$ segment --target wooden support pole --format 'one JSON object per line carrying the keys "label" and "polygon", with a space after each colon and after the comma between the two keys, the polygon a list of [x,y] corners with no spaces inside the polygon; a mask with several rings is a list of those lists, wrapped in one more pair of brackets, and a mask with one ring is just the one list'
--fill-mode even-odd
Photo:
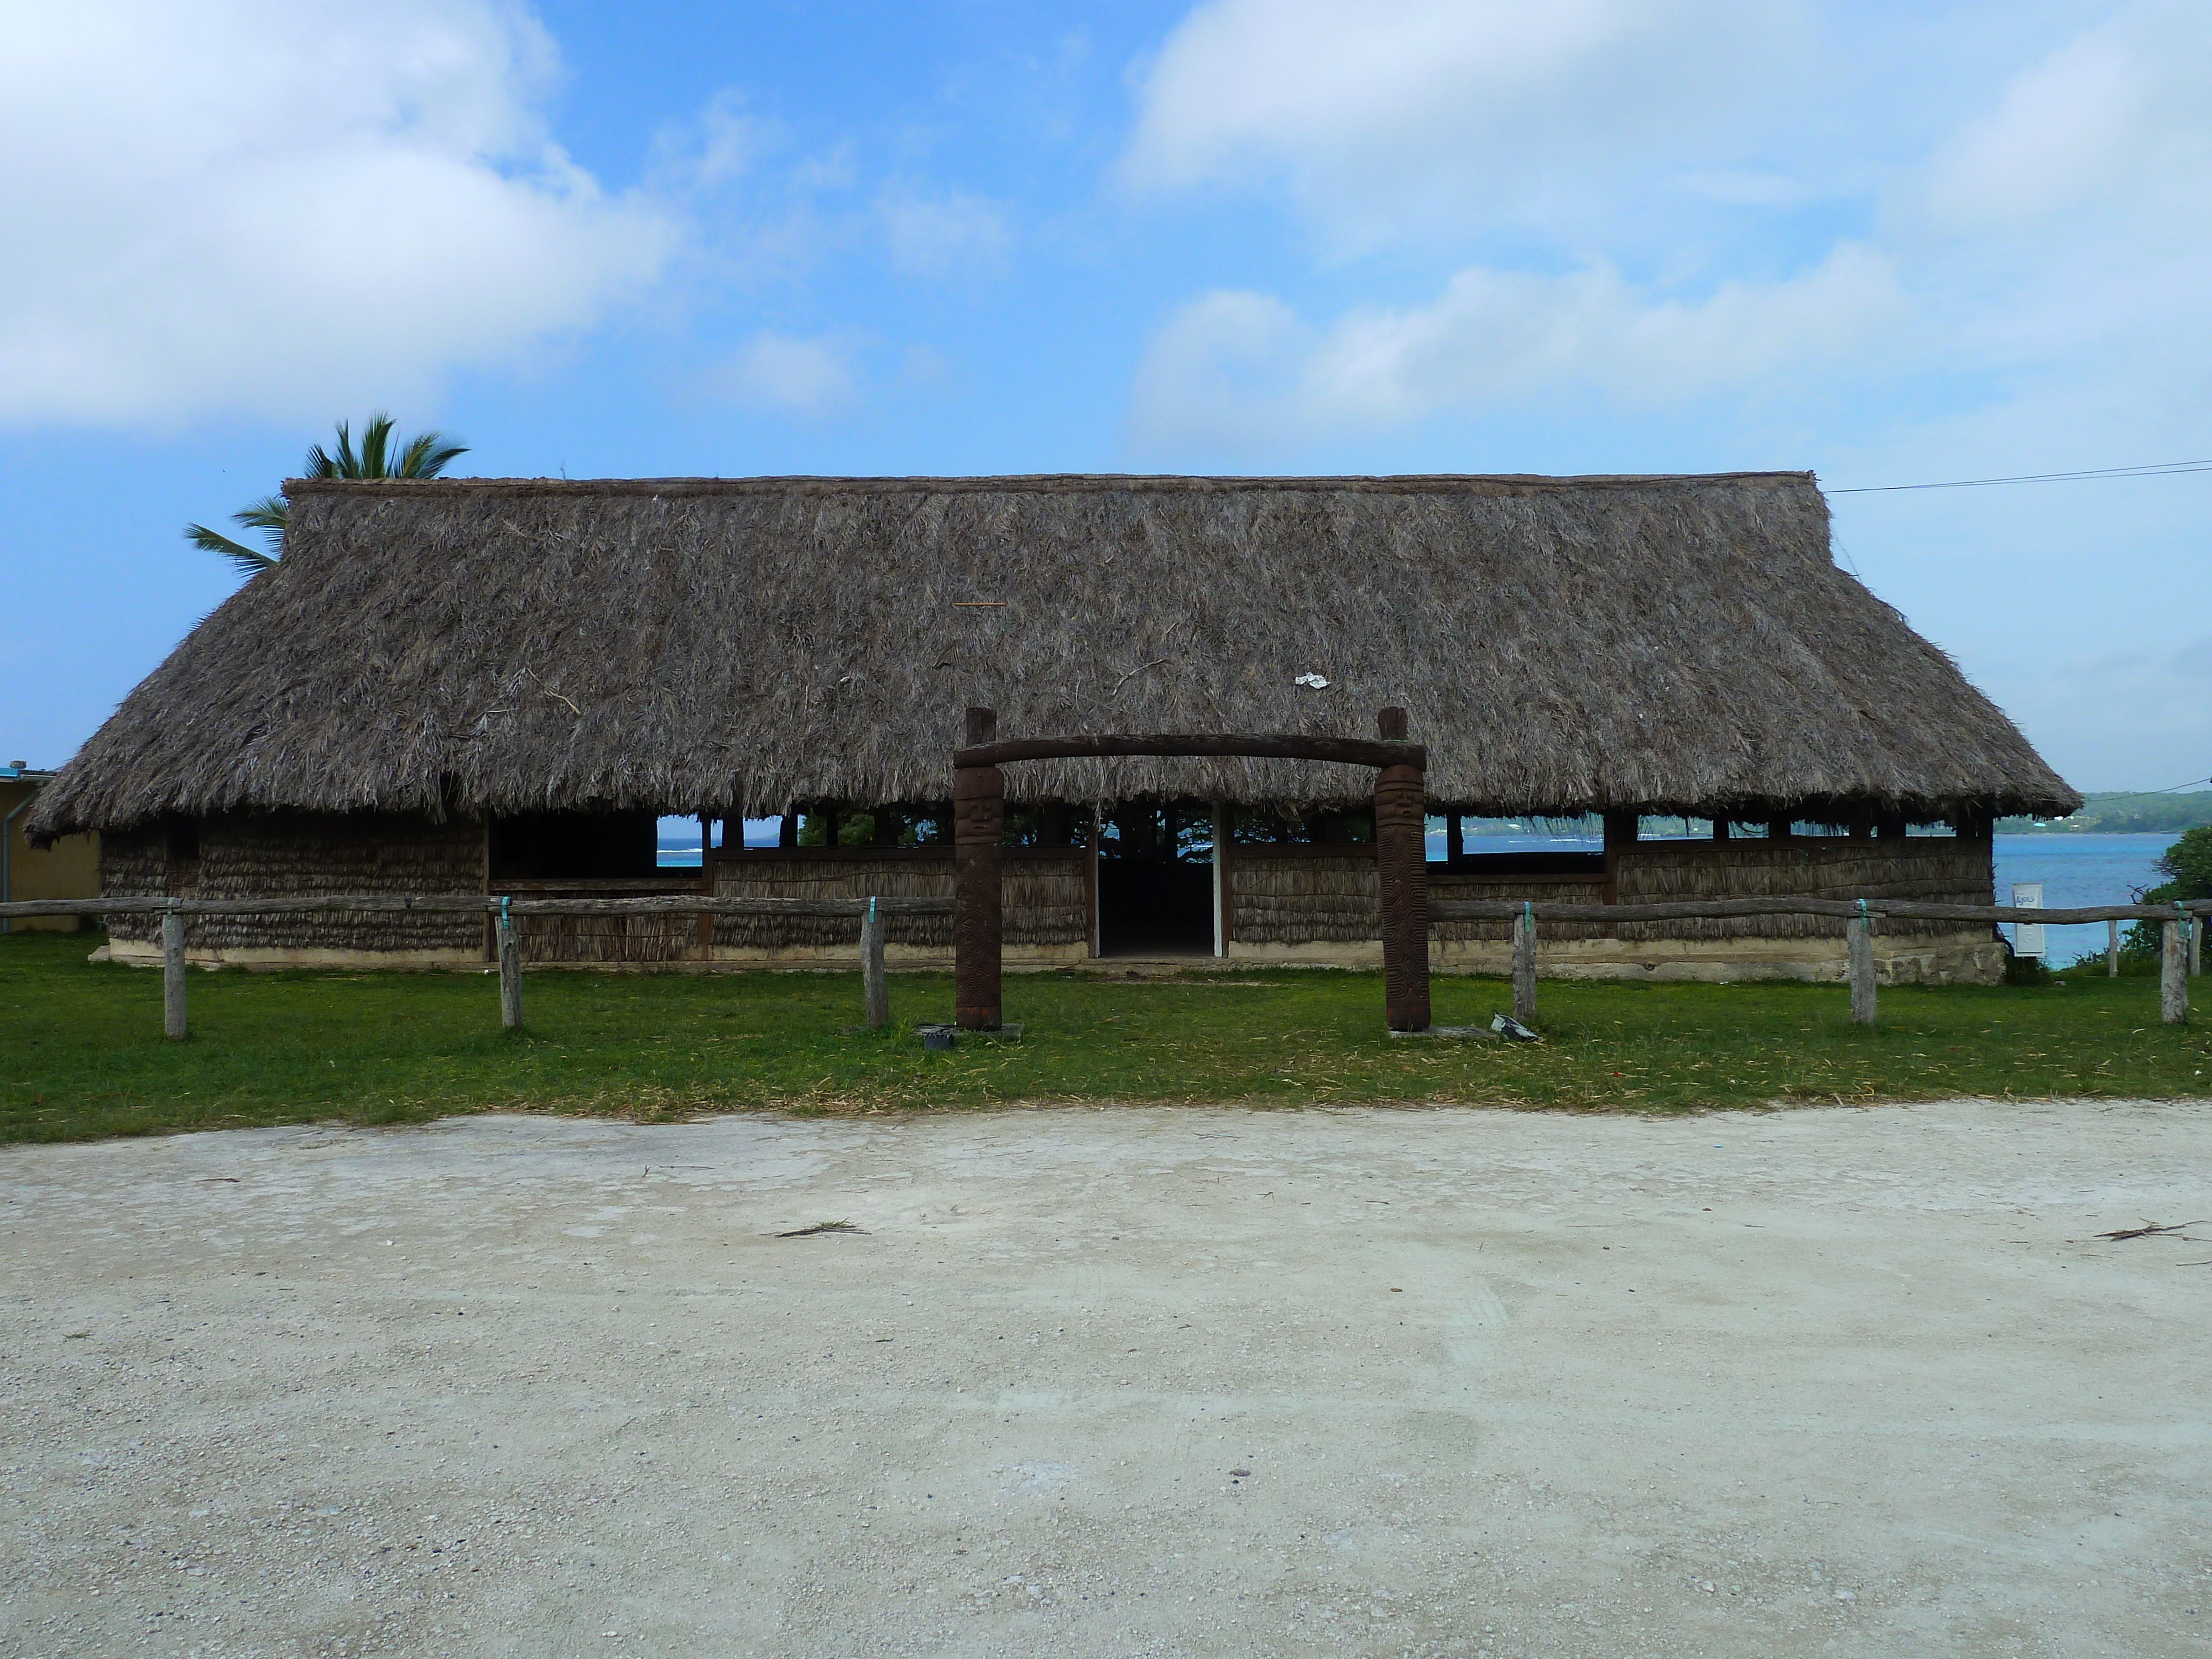
{"label": "wooden support pole", "polygon": [[2191,977],[2200,976],[2203,971],[2202,962],[2203,943],[2206,918],[2201,915],[2192,917],[2189,924],[2189,955],[2188,973]]}
{"label": "wooden support pole", "polygon": [[[1408,744],[1407,759],[1379,768],[1374,794],[1375,830],[1378,870],[1387,1022],[1390,1030],[1427,1030],[1431,1022],[1429,977],[1429,937],[1425,822],[1425,773],[1421,757]],[[1403,743],[1407,735],[1407,711],[1395,707],[1381,711],[1377,728],[1385,743]]]}
{"label": "wooden support pole", "polygon": [[2119,925],[2117,920],[2107,920],[2108,933],[2106,954],[2108,977],[2116,979],[2119,975],[2119,957],[2120,943]]}
{"label": "wooden support pole", "polygon": [[2188,1022],[2189,1005],[2185,950],[2183,937],[2184,921],[2170,919],[2162,923],[2160,988],[2160,1017],[2163,1024],[2181,1024]]}
{"label": "wooden support pole", "polygon": [[1446,861],[1448,865],[1459,865],[1464,861],[1464,814],[1458,812],[1446,814]]}
{"label": "wooden support pole", "polygon": [[1524,903],[1523,912],[1512,923],[1512,957],[1513,1018],[1524,1024],[1533,1024],[1536,1018],[1536,927],[1532,907]]}
{"label": "wooden support pole", "polygon": [[[714,850],[712,843],[714,817],[703,809],[699,815],[702,835],[700,890],[702,896],[711,896],[715,890]],[[712,958],[714,921],[711,913],[702,911],[696,918],[696,939],[699,958],[703,963]],[[742,839],[742,816],[735,820]]]}
{"label": "wooden support pole", "polygon": [[1095,959],[1101,955],[1099,890],[1099,862],[1103,806],[1094,805],[1088,814],[1085,832],[1084,871],[1087,956]]}
{"label": "wooden support pole", "polygon": [[1607,811],[1602,816],[1605,866],[1603,902],[1609,905],[1619,903],[1619,864],[1623,853],[1634,846],[1638,837],[1639,815],[1632,811]]}
{"label": "wooden support pole", "polygon": [[[996,765],[956,765],[954,787],[955,876],[954,918],[956,1025],[965,1030],[998,1030],[1002,1024],[1000,844],[1004,830],[1004,775]],[[971,707],[964,714],[963,747],[971,749],[994,741],[996,723],[994,710]]]}
{"label": "wooden support pole", "polygon": [[502,1028],[507,1030],[521,1030],[521,962],[516,928],[507,904],[503,899],[497,920],[497,934],[501,1012]]}
{"label": "wooden support pole", "polygon": [[1769,818],[1766,822],[1767,836],[1771,840],[1787,840],[1792,835],[1795,819],[1787,817]]}
{"label": "wooden support pole", "polygon": [[171,1041],[184,1041],[187,1035],[185,938],[184,916],[173,910],[164,915],[162,925],[163,957],[163,1012],[165,1037]]}
{"label": "wooden support pole", "polygon": [[1212,804],[1212,889],[1213,919],[1213,956],[1225,958],[1233,936],[1233,873],[1231,861],[1233,836],[1233,813],[1226,802],[1217,801]]}
{"label": "wooden support pole", "polygon": [[1847,923],[1850,1019],[1855,1024],[1873,1027],[1876,1016],[1876,983],[1871,918],[1863,912]]}
{"label": "wooden support pole", "polygon": [[860,948],[866,1026],[871,1030],[880,1030],[890,1022],[885,956],[885,919],[872,897],[861,925]]}

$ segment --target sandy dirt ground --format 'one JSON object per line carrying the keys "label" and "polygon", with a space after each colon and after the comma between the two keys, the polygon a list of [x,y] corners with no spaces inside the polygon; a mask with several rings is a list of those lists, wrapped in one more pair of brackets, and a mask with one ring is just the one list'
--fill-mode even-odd
{"label": "sandy dirt ground", "polygon": [[1,1156],[0,1650],[9,1655],[410,1655],[2185,1656],[2212,1648],[2212,1243],[2095,1233],[2212,1217],[2212,1110],[2200,1105],[1953,1104],[1661,1121],[1468,1111],[1050,1110],[872,1122],[736,1118],[679,1127],[489,1117],[390,1132],[289,1129],[9,1152]]}

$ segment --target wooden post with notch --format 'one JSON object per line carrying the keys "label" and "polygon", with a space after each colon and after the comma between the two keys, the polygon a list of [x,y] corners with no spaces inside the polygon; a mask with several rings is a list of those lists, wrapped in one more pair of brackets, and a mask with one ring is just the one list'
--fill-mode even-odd
{"label": "wooden post with notch", "polygon": [[507,901],[503,896],[499,910],[496,927],[501,1028],[510,1031],[521,1030],[521,967],[519,941]]}
{"label": "wooden post with notch", "polygon": [[[956,766],[954,781],[955,880],[953,929],[955,951],[955,1024],[963,1030],[995,1030],[1002,1024],[1000,845],[1004,824],[1004,781],[999,766]],[[995,741],[996,713],[988,708],[970,708],[964,712],[963,748],[973,748]]]}
{"label": "wooden post with notch", "polygon": [[1531,904],[1524,901],[1522,913],[1512,921],[1512,962],[1513,1018],[1525,1024],[1533,1024],[1536,1018],[1536,926]]}
{"label": "wooden post with notch", "polygon": [[1871,1026],[1876,1023],[1876,981],[1871,920],[1861,901],[1861,913],[1848,922],[1848,971],[1850,991],[1850,1017],[1853,1024]]}
{"label": "wooden post with notch", "polygon": [[[1418,1031],[1431,1025],[1427,869],[1425,849],[1425,773],[1424,765],[1410,759],[1380,767],[1375,786],[1374,804],[1387,1024],[1392,1030]],[[1403,708],[1389,708],[1378,715],[1378,734],[1385,743],[1404,743],[1407,737],[1407,716]]]}
{"label": "wooden post with notch", "polygon": [[890,1022],[885,956],[885,919],[872,896],[863,920],[860,938],[860,951],[864,985],[865,1017],[868,1030],[880,1030]]}
{"label": "wooden post with notch", "polygon": [[2160,958],[2160,1015],[2162,1022],[2168,1024],[2187,1024],[2189,1009],[2186,951],[2184,920],[2175,919],[2163,921]]}
{"label": "wooden post with notch", "polygon": [[186,998],[186,963],[185,951],[185,917],[173,908],[164,915],[162,921],[163,961],[163,1011],[165,1038],[171,1041],[184,1041],[187,1035]]}

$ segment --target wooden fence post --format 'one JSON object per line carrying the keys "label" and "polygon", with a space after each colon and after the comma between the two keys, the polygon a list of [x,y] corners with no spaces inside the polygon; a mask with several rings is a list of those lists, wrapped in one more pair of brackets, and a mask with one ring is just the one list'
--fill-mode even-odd
{"label": "wooden fence post", "polygon": [[1853,1024],[1873,1026],[1876,1018],[1876,985],[1871,920],[1862,899],[1859,914],[1848,922],[1848,942],[1850,1018]]}
{"label": "wooden fence post", "polygon": [[[1391,1030],[1425,1031],[1431,1023],[1429,969],[1430,935],[1425,847],[1425,775],[1424,766],[1409,761],[1378,768],[1374,799],[1387,1024]],[[1384,742],[1406,741],[1407,718],[1403,708],[1380,710],[1377,732]]]}
{"label": "wooden fence post", "polygon": [[2188,973],[2191,977],[2200,976],[2203,971],[2202,961],[2203,933],[2208,918],[2203,915],[2195,915],[2190,921]]}
{"label": "wooden fence post", "polygon": [[885,965],[885,922],[874,897],[871,896],[861,927],[860,948],[866,1026],[871,1030],[880,1030],[890,1022],[888,991]]}
{"label": "wooden fence post", "polygon": [[2119,974],[2119,925],[2118,920],[2107,920],[2108,936],[2106,954],[2108,977],[2116,979]]}
{"label": "wooden fence post", "polygon": [[2183,921],[2170,919],[2162,923],[2160,991],[2160,1016],[2163,1023],[2172,1024],[2186,1024],[2189,1008],[2185,949],[2183,940]]}
{"label": "wooden fence post", "polygon": [[[954,936],[955,953],[955,1023],[960,1029],[996,1030],[1002,1025],[1002,937],[1000,846],[1004,828],[1004,775],[997,766],[956,766],[954,783],[955,852]],[[995,713],[991,708],[970,707],[963,716],[963,748],[993,743],[996,734]]]}
{"label": "wooden fence post", "polygon": [[506,896],[501,897],[497,925],[501,1013],[503,1030],[520,1030],[522,1025],[521,1002],[521,965],[518,939]]}
{"label": "wooden fence post", "polygon": [[173,908],[164,915],[162,925],[163,957],[163,1012],[165,1037],[171,1041],[183,1041],[187,1036],[186,994],[186,966],[185,952],[185,918]]}
{"label": "wooden fence post", "polygon": [[1536,928],[1532,905],[1524,902],[1522,915],[1515,918],[1512,924],[1512,963],[1513,1018],[1524,1024],[1533,1024],[1536,1018]]}

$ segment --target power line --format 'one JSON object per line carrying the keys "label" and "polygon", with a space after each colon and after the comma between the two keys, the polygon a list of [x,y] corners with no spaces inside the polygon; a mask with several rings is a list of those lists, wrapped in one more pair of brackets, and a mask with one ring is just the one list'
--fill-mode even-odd
{"label": "power line", "polygon": [[1826,494],[1878,493],[1989,486],[2027,483],[2108,478],[2158,477],[2212,471],[2212,459],[2095,469],[2089,469],[2041,474],[1887,486],[1868,486],[1826,489]]}

